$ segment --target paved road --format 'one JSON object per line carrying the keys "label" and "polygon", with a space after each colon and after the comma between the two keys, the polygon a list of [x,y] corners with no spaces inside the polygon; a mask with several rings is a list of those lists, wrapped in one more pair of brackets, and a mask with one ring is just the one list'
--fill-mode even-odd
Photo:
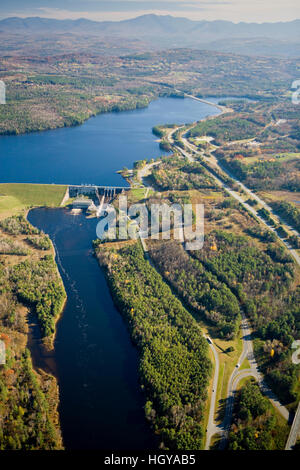
{"label": "paved road", "polygon": [[206,435],[205,450],[209,450],[212,436],[217,433],[222,432],[215,423],[214,419],[215,413],[217,394],[217,388],[218,384],[219,372],[220,367],[218,354],[211,339],[207,336],[203,336],[208,340],[209,346],[213,354],[214,358],[215,365],[214,376],[213,380],[212,391],[210,399],[210,406],[208,422],[207,426]]}
{"label": "paved road", "polygon": [[[251,330],[247,319],[243,313],[241,325],[242,332],[243,350],[237,365],[232,374],[229,380],[227,392],[227,400],[224,420],[221,426],[223,429],[223,437],[220,444],[220,449],[224,448],[228,439],[229,430],[231,425],[235,394],[239,383],[242,378],[253,376],[257,381],[263,393],[268,397],[272,404],[284,418],[288,421],[289,417],[289,412],[280,402],[265,382],[262,375],[259,371],[257,363],[254,356],[252,339],[251,336]],[[248,359],[250,365],[250,369],[239,369],[246,358]]]}
{"label": "paved road", "polygon": [[151,172],[150,170],[155,166],[159,165],[162,162],[160,161],[156,161],[151,163],[146,164],[143,168],[139,169],[137,173],[137,179],[141,181],[145,187],[146,185],[149,190],[151,189],[154,190],[154,188],[146,183],[144,180],[146,176],[148,176]]}
{"label": "paved road", "polygon": [[[209,448],[211,437],[216,433],[222,433],[220,448],[224,448],[226,444],[232,420],[232,416],[234,401],[234,397],[240,380],[245,377],[252,376],[257,380],[262,390],[268,397],[274,406],[287,421],[289,417],[289,412],[279,401],[267,385],[259,371],[254,355],[251,337],[251,331],[246,317],[243,315],[241,326],[243,333],[243,350],[238,363],[231,376],[228,384],[227,401],[224,420],[220,426],[216,426],[213,418],[215,410],[215,399],[211,401],[210,417],[205,448]],[[244,201],[240,194],[233,190],[228,186],[218,177],[211,173],[218,185],[224,189],[234,198],[239,202],[263,224],[273,231],[284,244],[300,267],[300,257],[277,232],[265,222],[265,220],[258,215],[255,209]],[[198,150],[183,137],[182,138],[185,146],[185,150],[177,146],[176,149],[190,161],[195,161],[193,153]],[[226,173],[233,179],[253,198],[257,200],[262,206],[271,211],[268,205],[255,194],[247,188],[234,177]],[[245,358],[248,358],[250,365],[250,369],[243,370],[239,370]],[[211,160],[202,154],[202,155],[211,165]],[[279,217],[278,218],[283,225],[285,225]]]}
{"label": "paved road", "polygon": [[293,448],[297,441],[300,435],[300,403],[299,403],[294,419],[292,425],[288,439],[286,445],[285,450],[293,450]]}
{"label": "paved road", "polygon": [[[250,212],[263,224],[277,236],[285,246],[298,265],[300,266],[300,257],[296,251],[290,245],[287,241],[276,232],[275,228],[271,226],[261,217],[260,217],[255,208],[246,203],[239,193],[233,190],[219,178],[212,173],[211,174],[217,183],[239,202]],[[256,200],[260,204],[276,218],[277,218],[280,224],[288,230],[292,231],[294,235],[300,236],[299,232],[288,225],[277,215],[274,214],[273,209],[269,205],[237,179],[237,178],[218,164],[216,159],[214,159],[213,165],[223,172],[237,183],[251,198]],[[196,148],[182,135],[182,140],[186,148],[192,152],[198,152]],[[189,152],[178,147],[175,147],[190,161],[195,161],[194,157]],[[212,160],[200,152],[202,157],[207,163],[212,164]]]}
{"label": "paved road", "polygon": [[[215,359],[215,372],[213,382],[213,390],[211,399],[206,439],[205,449],[209,449],[212,436],[217,433],[222,433],[220,448],[224,448],[226,444],[232,420],[232,416],[235,394],[240,380],[246,377],[254,377],[258,382],[263,393],[269,398],[273,405],[287,421],[289,418],[289,412],[279,401],[265,382],[262,375],[259,371],[254,355],[251,337],[251,331],[246,317],[243,315],[241,326],[243,334],[243,350],[238,363],[231,376],[228,384],[227,401],[224,419],[222,425],[216,426],[214,419],[216,403],[216,393],[218,381],[219,369],[219,361],[217,352],[211,341],[210,346]],[[298,232],[283,221],[279,216],[275,215],[271,207],[242,183],[232,174],[220,166],[216,158],[211,153],[211,158],[207,157],[182,136],[182,140],[185,146],[185,149],[175,146],[178,151],[190,161],[195,161],[193,154],[195,152],[199,154],[211,165],[222,171],[237,183],[251,198],[256,200],[259,204],[271,213],[284,226],[290,231],[298,236]],[[269,226],[264,219],[260,217],[255,209],[244,201],[240,194],[233,190],[212,172],[211,173],[217,184],[225,190],[234,198],[239,202],[263,224],[270,230],[273,231],[285,246],[298,265],[300,266],[300,257],[296,251],[292,249],[288,242],[277,233],[274,228]],[[285,449],[291,449],[295,443],[299,434],[300,426],[300,403],[298,408],[287,444]],[[173,135],[178,128],[176,128],[168,133],[166,137],[169,142],[174,145]],[[246,357],[251,365],[249,369],[240,370],[239,369]],[[229,112],[226,108],[221,112]],[[190,96],[192,98],[202,101],[203,100]]]}

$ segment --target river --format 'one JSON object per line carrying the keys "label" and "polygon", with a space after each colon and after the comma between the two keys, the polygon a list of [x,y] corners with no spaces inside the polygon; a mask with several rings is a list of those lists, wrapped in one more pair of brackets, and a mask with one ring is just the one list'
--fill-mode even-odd
{"label": "river", "polygon": [[[66,288],[68,299],[63,315],[57,326],[57,335],[55,343],[55,359],[60,389],[60,417],[64,442],[67,449],[149,449],[157,447],[157,441],[144,417],[143,407],[145,399],[138,381],[138,354],[131,341],[124,321],[114,306],[105,278],[92,252],[92,240],[96,238],[96,220],[86,218],[83,214],[74,216],[66,209],[40,209],[31,210],[27,218],[32,224],[49,234],[55,246],[58,266]],[[138,159],[155,157],[162,153],[150,130],[153,126],[160,123],[187,123],[220,113],[216,108],[188,99],[160,99],[150,104],[149,108],[137,111],[103,115],[91,119],[79,127],[20,136],[0,138],[1,155],[4,165],[1,169],[1,181],[36,182],[118,184],[122,181],[116,171],[124,166],[131,167],[133,162]]]}

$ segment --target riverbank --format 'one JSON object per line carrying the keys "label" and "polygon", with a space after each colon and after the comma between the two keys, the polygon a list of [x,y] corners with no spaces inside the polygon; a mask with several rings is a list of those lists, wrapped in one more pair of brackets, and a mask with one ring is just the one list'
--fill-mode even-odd
{"label": "riverbank", "polygon": [[173,450],[180,449],[184,450],[188,449],[199,450],[203,447],[203,428],[204,404],[207,394],[208,381],[211,370],[207,342],[200,332],[198,325],[191,315],[187,312],[158,273],[146,260],[141,246],[137,241],[134,245],[130,243],[118,249],[100,244],[95,248],[99,263],[105,271],[115,303],[126,321],[132,338],[140,353],[139,368],[140,380],[146,396],[145,411],[146,416],[161,441],[160,447]]}
{"label": "riverbank", "polygon": [[[15,397],[20,394],[19,398],[16,403],[19,408],[22,426],[14,429],[13,436],[9,431],[13,414],[7,419],[3,429],[5,439],[1,443],[4,449],[22,449],[26,444],[26,435],[30,441],[30,449],[62,449],[63,445],[60,426],[58,409],[59,403],[59,392],[53,347],[55,335],[47,338],[42,337],[41,330],[36,317],[35,307],[25,300],[21,285],[26,276],[26,266],[30,271],[30,277],[35,276],[41,270],[43,261],[47,256],[54,260],[55,252],[52,243],[50,248],[44,249],[29,243],[28,239],[40,240],[42,236],[35,231],[26,221],[28,211],[31,206],[47,205],[51,207],[59,206],[66,189],[61,187],[38,185],[0,184],[0,223],[5,223],[0,229],[0,241],[2,245],[2,252],[0,256],[0,304],[1,308],[0,327],[0,336],[5,338],[9,358],[5,366],[0,367],[0,380],[4,386],[10,386],[10,392],[5,409],[0,411],[3,418],[15,405]],[[36,404],[33,409],[31,403],[25,399],[28,384],[28,395],[34,397],[37,393]],[[3,308],[11,312],[9,317],[3,316]],[[41,277],[38,282],[39,292],[43,290]],[[25,288],[32,289],[33,296],[36,287],[28,285]],[[55,318],[55,332],[57,322],[61,316],[62,312]],[[24,275],[19,276],[20,270],[24,271]],[[58,270],[54,276],[60,276]],[[1,289],[4,284],[5,292]],[[22,419],[25,412],[27,417]],[[42,271],[37,275],[42,276]]]}

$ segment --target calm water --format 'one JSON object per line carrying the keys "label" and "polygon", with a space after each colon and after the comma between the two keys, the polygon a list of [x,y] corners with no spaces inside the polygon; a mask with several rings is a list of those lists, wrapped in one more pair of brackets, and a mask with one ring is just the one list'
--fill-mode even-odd
{"label": "calm water", "polygon": [[124,181],[116,172],[125,166],[132,167],[132,163],[137,160],[156,157],[162,154],[152,132],[152,126],[163,123],[187,123],[202,119],[208,115],[214,115],[220,113],[217,109],[211,106],[189,99],[164,98],[153,102],[145,109],[127,112],[102,114],[90,119],[79,127],[57,129],[53,131],[39,132],[25,135],[0,137],[0,182],[46,183],[73,184],[124,185]]}
{"label": "calm water", "polygon": [[96,219],[87,219],[84,215],[74,216],[67,210],[34,209],[29,215],[29,221],[49,234],[55,245],[58,264],[68,296],[66,308],[58,326],[55,352],[60,388],[60,415],[65,447],[71,449],[144,449],[157,447],[154,437],[145,419],[143,407],[145,401],[139,385],[137,372],[138,362],[137,351],[131,342],[128,332],[120,314],[115,308],[102,271],[92,253],[91,241],[96,238]]}
{"label": "calm water", "polygon": [[[121,316],[115,308],[103,274],[92,254],[92,240],[96,238],[96,219],[86,219],[84,215],[73,216],[65,209],[35,209],[29,213],[29,221],[50,235],[56,249],[58,265],[67,291],[68,301],[62,318],[58,324],[55,355],[60,387],[60,416],[65,446],[70,449],[149,449],[157,447],[157,442],[144,417],[143,407],[145,400],[138,382],[138,357]],[[131,167],[135,160],[159,155],[160,151],[151,130],[154,125],[161,123],[182,123],[191,122],[218,113],[216,109],[193,100],[161,99],[152,103],[148,109],[125,113],[101,115],[88,121],[80,127],[0,139],[1,181],[74,183],[125,184],[115,171],[125,166]]]}

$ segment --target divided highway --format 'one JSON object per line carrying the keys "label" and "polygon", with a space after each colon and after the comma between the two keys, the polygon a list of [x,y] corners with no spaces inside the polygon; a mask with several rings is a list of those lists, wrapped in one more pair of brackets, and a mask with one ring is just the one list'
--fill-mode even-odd
{"label": "divided highway", "polygon": [[[219,369],[219,361],[217,352],[210,338],[209,343],[214,356],[215,364],[215,370],[213,382],[213,389],[211,397],[208,425],[207,428],[205,449],[209,450],[212,436],[217,433],[222,435],[220,446],[221,449],[225,447],[232,420],[232,416],[234,401],[234,397],[239,383],[241,379],[252,376],[257,380],[263,393],[268,397],[273,405],[283,417],[287,420],[289,419],[289,412],[279,401],[267,385],[264,380],[262,375],[259,371],[254,355],[251,337],[251,331],[247,320],[244,314],[243,315],[241,326],[243,334],[243,351],[237,365],[232,374],[228,383],[227,398],[225,417],[221,425],[217,426],[214,420],[216,404],[216,393],[218,381]],[[276,232],[274,228],[269,226],[265,220],[261,217],[253,207],[246,203],[240,194],[230,188],[221,178],[217,177],[213,171],[210,171],[211,176],[215,179],[216,183],[231,195],[235,199],[245,207],[247,211],[253,214],[259,222],[275,233],[278,238],[285,246],[298,265],[300,266],[300,257],[296,251],[291,247],[287,241]],[[299,235],[297,231],[285,223],[278,215],[274,214],[271,207],[242,183],[233,175],[220,166],[217,160],[211,152],[210,157],[206,157],[202,151],[201,156],[208,164],[208,172],[211,165],[217,169],[220,174],[224,174],[234,180],[245,193],[256,201],[278,219],[280,224],[294,234]],[[175,128],[166,135],[167,140],[180,153],[191,162],[195,161],[194,154],[199,152],[197,148],[187,140],[186,136],[181,135],[181,140],[185,147],[184,149],[174,144],[173,135],[179,128]],[[299,404],[286,446],[286,450],[292,449],[297,440],[300,430],[300,404]],[[245,358],[249,359],[250,369],[239,370]],[[228,112],[225,107],[221,112]]]}

